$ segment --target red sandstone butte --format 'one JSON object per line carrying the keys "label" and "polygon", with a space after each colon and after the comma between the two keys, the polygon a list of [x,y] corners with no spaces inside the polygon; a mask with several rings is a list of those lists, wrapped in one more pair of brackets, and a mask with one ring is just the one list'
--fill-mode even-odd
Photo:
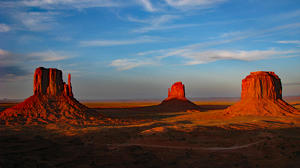
{"label": "red sandstone butte", "polygon": [[185,86],[181,83],[183,82],[177,82],[173,84],[170,90],[170,87],[168,90],[168,98],[166,100],[172,99],[174,98],[179,99],[186,100],[185,95]]}
{"label": "red sandstone butte", "polygon": [[242,81],[242,85],[241,100],[237,103],[230,107],[224,110],[225,115],[235,116],[246,115],[253,115],[274,116],[278,116],[278,115],[282,116],[295,114],[299,114],[299,111],[284,101],[282,99],[282,87],[280,78],[273,72],[265,71],[256,71],[258,72],[253,72],[244,79]]}
{"label": "red sandstone butte", "polygon": [[171,90],[169,87],[168,92],[168,98],[163,101],[162,102],[162,103],[157,106],[159,111],[171,111],[169,112],[178,111],[182,111],[195,110],[200,111],[201,109],[200,107],[185,98],[185,86],[181,83],[183,82],[177,82],[172,85]]}
{"label": "red sandstone butte", "polygon": [[0,112],[0,124],[37,124],[58,123],[81,124],[96,124],[104,115],[100,114],[93,110],[88,108],[77,101],[73,96],[71,84],[71,74],[68,75],[68,84],[64,83],[62,79],[62,71],[53,68],[47,69],[40,67],[36,69],[34,74],[33,87],[33,91],[34,95],[28,98],[23,102],[15,106]]}

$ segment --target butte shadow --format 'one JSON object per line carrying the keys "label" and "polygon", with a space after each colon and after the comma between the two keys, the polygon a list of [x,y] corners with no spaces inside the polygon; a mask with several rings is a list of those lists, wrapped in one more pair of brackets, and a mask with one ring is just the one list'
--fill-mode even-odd
{"label": "butte shadow", "polygon": [[176,112],[195,111],[199,111],[199,112],[204,108],[202,108],[185,98],[185,86],[181,83],[183,82],[177,82],[172,85],[171,90],[169,87],[168,92],[168,98],[162,101],[159,105],[147,107],[137,108],[140,110],[150,111],[155,112]]}
{"label": "butte shadow", "polygon": [[296,114],[300,114],[300,112],[292,106],[285,102],[282,98],[282,87],[280,78],[273,72],[265,71],[256,71],[258,72],[253,72],[244,79],[242,81],[242,85],[241,100],[232,106],[229,107],[223,111],[225,116],[240,116],[244,115],[263,116],[292,116]]}
{"label": "butte shadow", "polygon": [[93,110],[85,106],[80,103],[75,99],[72,91],[71,80],[71,74],[68,75],[68,84],[64,83],[62,79],[62,71],[53,68],[47,69],[40,67],[35,70],[33,84],[33,89],[34,95],[28,98],[23,102],[17,105],[12,107],[5,110],[0,113],[0,117],[1,125],[6,124],[39,124],[56,123],[83,124],[98,124],[105,115],[104,115]]}

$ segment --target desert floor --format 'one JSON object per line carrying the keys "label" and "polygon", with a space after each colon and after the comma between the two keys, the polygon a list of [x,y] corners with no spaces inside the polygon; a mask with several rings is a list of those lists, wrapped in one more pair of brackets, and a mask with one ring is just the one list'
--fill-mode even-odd
{"label": "desert floor", "polygon": [[[222,110],[235,103],[233,102],[194,102],[198,105],[206,109],[201,112],[196,111],[178,112],[152,112],[145,110],[149,107],[158,103],[136,102],[105,102],[97,103],[88,101],[85,105],[96,110],[114,120],[132,119],[132,121],[144,121],[135,123],[126,122],[107,125],[70,125],[66,124],[56,125],[55,124],[22,126],[18,125],[0,126],[0,168],[9,167],[127,167],[244,167],[300,167],[300,115],[280,117],[245,116],[221,118]],[[300,109],[300,100],[289,101],[295,108]],[[15,104],[1,103],[0,111]]]}

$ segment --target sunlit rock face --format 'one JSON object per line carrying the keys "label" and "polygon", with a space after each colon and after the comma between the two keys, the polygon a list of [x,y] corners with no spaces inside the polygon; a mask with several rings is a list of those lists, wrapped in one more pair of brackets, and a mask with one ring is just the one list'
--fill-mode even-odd
{"label": "sunlit rock face", "polygon": [[282,90],[281,81],[279,77],[273,72],[259,71],[255,72],[253,72],[244,79],[242,81],[242,86],[241,99],[269,99],[273,100],[282,99]]}
{"label": "sunlit rock face", "polygon": [[62,79],[62,71],[57,69],[53,68],[46,69],[42,67],[40,67],[35,70],[33,84],[33,89],[34,95],[58,95],[62,93],[64,95],[73,97],[72,89],[71,84],[71,76],[69,73],[68,86]]}
{"label": "sunlit rock face", "polygon": [[175,83],[171,86],[171,90],[169,87],[168,92],[168,98],[162,101],[162,103],[157,106],[159,111],[183,111],[194,110],[199,111],[203,109],[201,108],[192,102],[186,99],[185,96],[185,86],[180,81]]}
{"label": "sunlit rock face", "polygon": [[231,116],[252,115],[275,116],[285,116],[290,115],[299,114],[299,111],[289,104],[282,100],[282,87],[280,78],[273,72],[257,71],[258,72],[253,72],[244,79],[242,81],[242,85],[241,100],[232,106],[224,110],[224,115]]}
{"label": "sunlit rock face", "polygon": [[185,95],[185,87],[182,83],[182,81],[181,83],[180,81],[175,83],[171,86],[171,90],[169,87],[168,92],[168,98],[165,100],[168,100],[174,98],[179,99],[186,100]]}
{"label": "sunlit rock face", "polygon": [[77,101],[73,96],[72,88],[71,83],[71,74],[68,75],[68,84],[64,83],[62,79],[62,71],[54,68],[47,69],[42,67],[38,67],[34,73],[33,86],[33,91],[34,95],[29,97],[23,102],[15,106],[0,112],[0,125],[5,124],[39,124],[58,123],[81,124],[96,124],[100,122],[99,118],[103,118],[104,115],[97,112],[93,110],[88,108]]}

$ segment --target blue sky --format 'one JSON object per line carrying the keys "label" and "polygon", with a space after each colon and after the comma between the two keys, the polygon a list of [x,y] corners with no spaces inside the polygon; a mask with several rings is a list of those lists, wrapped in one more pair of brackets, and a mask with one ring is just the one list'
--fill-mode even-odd
{"label": "blue sky", "polygon": [[22,0],[18,1],[0,1],[0,98],[26,98],[32,95],[33,79],[33,74],[36,68],[42,66],[46,68],[57,68],[62,70],[64,75],[64,81],[67,81],[67,74],[71,73],[74,96],[79,99],[137,99],[166,98],[168,88],[177,81],[181,81],[186,85],[186,98],[201,97],[239,97],[241,90],[241,81],[253,71],[274,71],[281,79],[283,86],[283,96],[300,95],[300,1],[293,0],[149,0]]}

